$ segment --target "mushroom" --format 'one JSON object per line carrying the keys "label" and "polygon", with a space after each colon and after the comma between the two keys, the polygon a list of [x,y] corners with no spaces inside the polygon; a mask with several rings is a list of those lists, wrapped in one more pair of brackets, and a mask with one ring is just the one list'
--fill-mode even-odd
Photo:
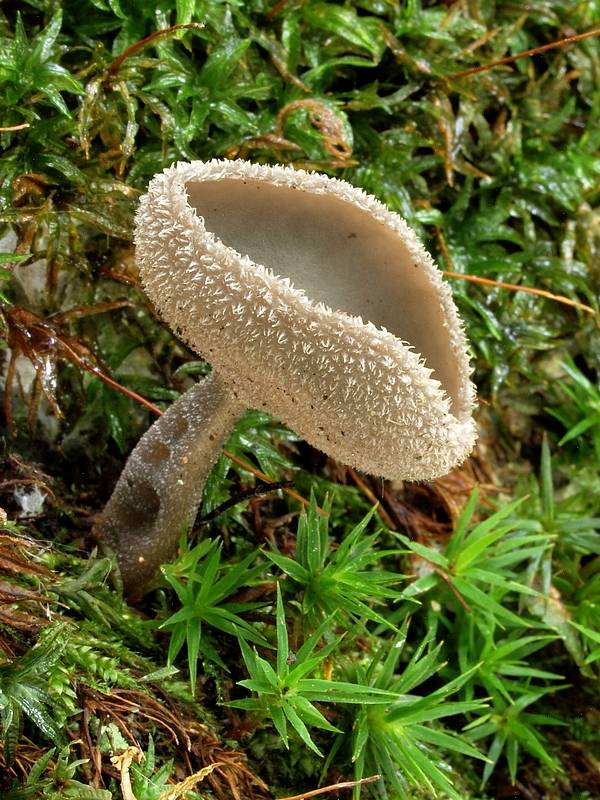
{"label": "mushroom", "polygon": [[475,395],[463,329],[449,290],[435,264],[404,220],[371,196],[339,179],[282,166],[262,166],[239,160],[180,163],[155,176],[140,204],[136,220],[136,257],[145,291],[174,333],[212,364],[213,374],[187,391],[144,435],[132,453],[98,524],[101,534],[116,551],[126,588],[141,588],[174,553],[183,527],[193,522],[205,480],[238,417],[251,407],[273,414],[320,451],[363,471],[392,479],[429,480],[446,473],[470,453],[476,434],[472,413]]}

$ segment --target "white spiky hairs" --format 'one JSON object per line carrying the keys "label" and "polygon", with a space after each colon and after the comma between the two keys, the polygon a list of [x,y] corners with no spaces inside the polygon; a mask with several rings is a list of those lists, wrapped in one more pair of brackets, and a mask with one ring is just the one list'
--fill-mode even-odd
{"label": "white spiky hairs", "polygon": [[[474,397],[464,333],[449,290],[432,260],[403,219],[369,195],[343,181],[282,166],[270,167],[239,161],[214,161],[177,164],[154,177],[140,204],[136,221],[136,258],[144,288],[165,321],[193,349],[213,364],[212,384],[227,424],[245,408],[260,408],[276,416],[313,445],[346,464],[387,478],[431,479],[447,472],[469,454],[476,436],[472,413]],[[115,501],[123,475],[103,515],[110,522],[111,507],[132,508],[131,474],[126,495]],[[203,481],[223,442],[219,434],[210,463],[203,465],[195,483]],[[156,502],[158,517],[168,503],[167,478]],[[131,457],[138,463],[144,439],[161,437],[158,430],[145,435]],[[122,534],[110,531],[106,537],[122,552]],[[172,472],[167,455],[159,467],[164,474]],[[202,486],[194,487],[193,513],[199,501]],[[139,533],[148,543],[154,533]],[[183,397],[168,413],[173,416]]]}

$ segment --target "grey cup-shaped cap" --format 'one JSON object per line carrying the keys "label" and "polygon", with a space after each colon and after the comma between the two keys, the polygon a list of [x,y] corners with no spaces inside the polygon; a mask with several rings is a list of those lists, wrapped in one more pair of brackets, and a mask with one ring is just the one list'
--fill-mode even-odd
{"label": "grey cup-shaped cap", "polygon": [[137,213],[136,256],[144,289],[168,325],[213,367],[238,404],[272,413],[314,446],[342,462],[373,474],[402,479],[432,479],[447,472],[470,453],[476,434],[472,413],[475,395],[463,331],[450,291],[432,260],[403,219],[369,195],[343,181],[282,166],[269,167],[237,161],[179,163],[154,177]]}

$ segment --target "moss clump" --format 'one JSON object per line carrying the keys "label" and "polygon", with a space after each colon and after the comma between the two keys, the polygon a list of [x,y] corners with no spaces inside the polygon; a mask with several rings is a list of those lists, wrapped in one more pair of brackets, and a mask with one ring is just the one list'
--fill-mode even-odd
{"label": "moss clump", "polygon": [[[4,385],[0,546],[0,633],[1,791],[5,797],[125,797],[123,775],[130,775],[136,799],[160,797],[170,785],[196,775],[187,796],[269,798],[264,779],[282,796],[381,772],[382,782],[354,788],[355,796],[430,797],[440,790],[435,764],[462,796],[598,796],[598,742],[571,712],[573,706],[595,714],[600,637],[598,451],[600,344],[598,308],[599,49],[594,35],[495,66],[491,63],[594,28],[595,4],[532,0],[526,8],[488,2],[202,2],[32,0],[0,8],[0,216]],[[318,169],[366,189],[407,219],[448,274],[472,344],[479,393],[481,446],[467,466],[430,485],[383,485],[325,459],[262,414],[250,413],[238,426],[224,456],[208,479],[197,546],[190,533],[168,575],[136,608],[126,607],[90,532],[133,445],[154,418],[207,370],[158,322],[139,289],[131,245],[133,212],[151,176],[174,161],[215,157]],[[317,630],[316,659],[302,680],[303,716],[287,718],[289,756],[269,715],[268,691],[248,679],[249,664],[282,675]],[[344,586],[359,582],[369,614],[349,612],[327,581],[338,575],[347,538],[377,499],[381,506],[350,548]],[[207,572],[217,590],[206,605],[223,623],[228,609],[261,637],[256,656],[235,625],[226,631],[194,610]],[[377,685],[398,696],[385,711],[387,742],[368,726],[367,688]],[[268,491],[267,478],[331,507],[328,527],[315,507],[299,522],[300,504],[289,495]],[[348,684],[354,705],[318,693],[323,681]],[[337,611],[319,609],[319,585],[343,604]],[[251,555],[251,575],[238,586],[236,570]],[[185,671],[197,664],[194,699]],[[276,613],[276,582],[282,588],[283,618]],[[461,510],[477,482],[481,498]],[[474,746],[491,759],[487,765],[472,756]],[[324,759],[308,748],[302,724]],[[388,572],[400,579],[380,593]],[[226,704],[251,701],[252,712]],[[453,756],[447,736],[464,751]],[[378,590],[365,600],[369,579]]]}

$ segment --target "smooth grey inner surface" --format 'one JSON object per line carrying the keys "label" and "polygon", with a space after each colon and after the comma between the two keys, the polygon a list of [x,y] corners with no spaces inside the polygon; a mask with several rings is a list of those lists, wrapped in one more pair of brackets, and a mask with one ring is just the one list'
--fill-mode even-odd
{"label": "smooth grey inner surface", "polygon": [[449,344],[438,297],[419,264],[412,259],[399,236],[365,212],[337,197],[312,193],[289,187],[276,187],[260,181],[225,180],[190,183],[186,185],[190,204],[205,221],[206,229],[215,235],[227,246],[272,270],[278,275],[289,277],[295,286],[304,290],[309,298],[387,329],[400,339],[411,344],[423,357],[457,409],[461,407],[456,359]]}

